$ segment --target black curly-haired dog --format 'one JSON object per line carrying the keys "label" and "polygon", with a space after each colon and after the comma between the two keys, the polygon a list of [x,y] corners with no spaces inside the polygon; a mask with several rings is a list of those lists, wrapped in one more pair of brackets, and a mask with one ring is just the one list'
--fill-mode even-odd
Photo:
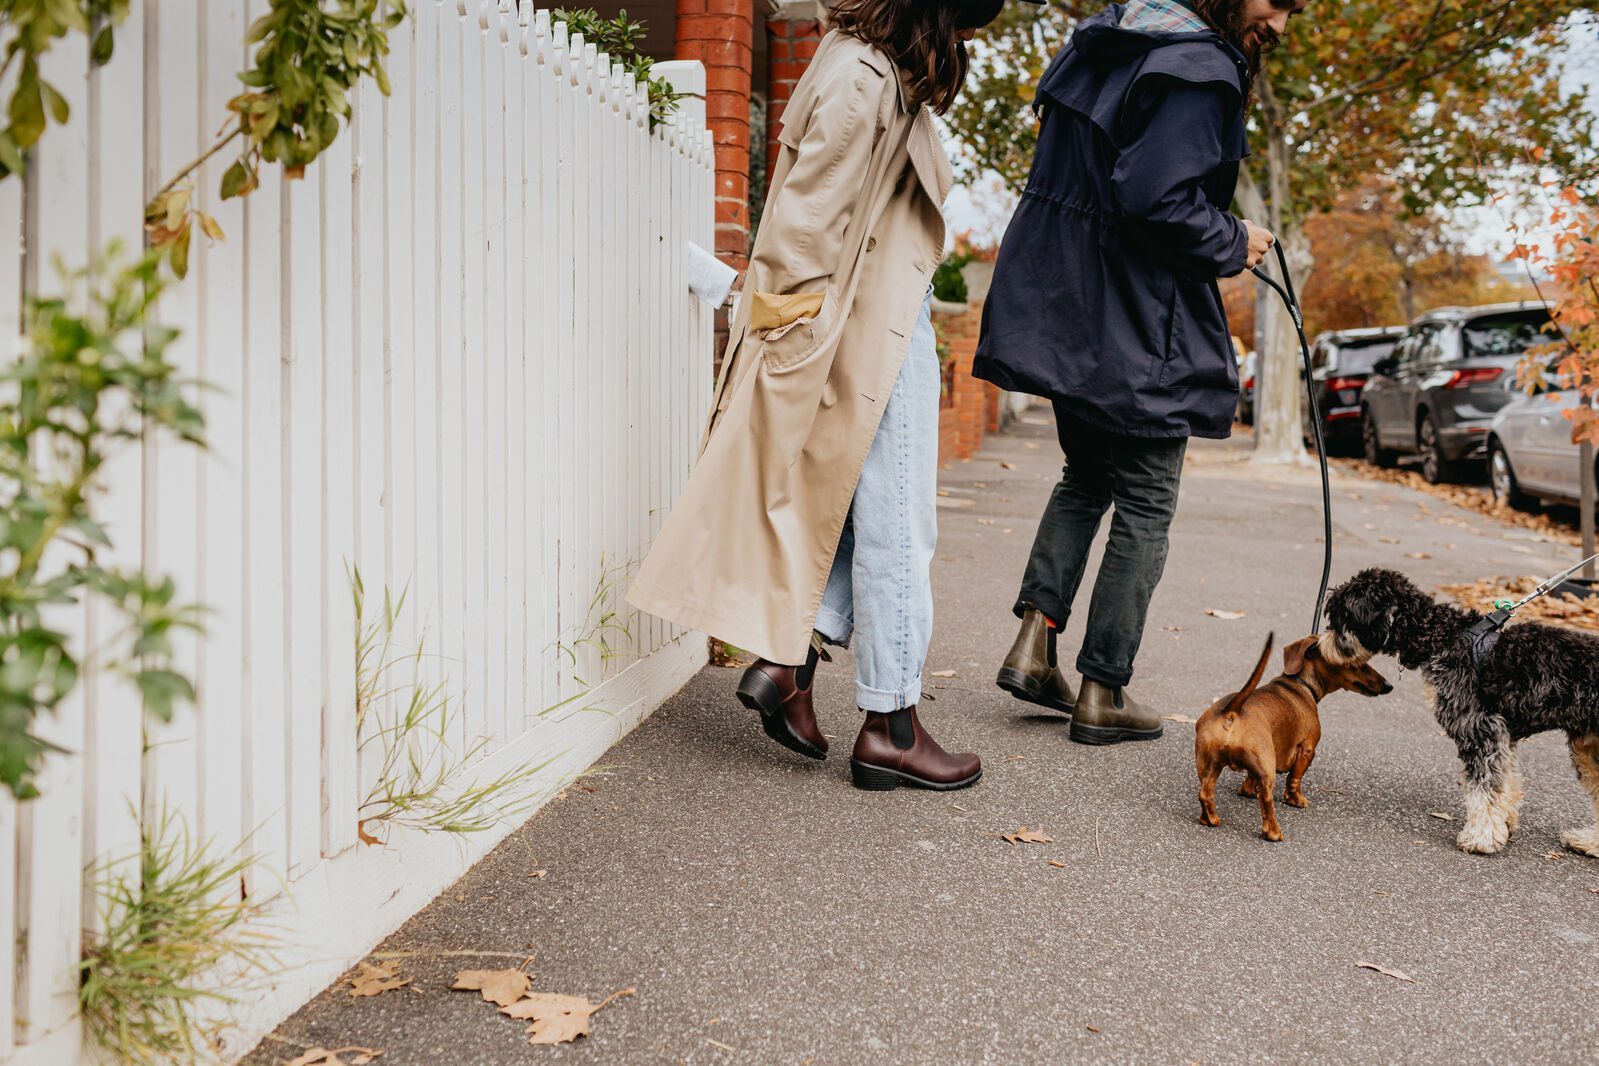
{"label": "black curly-haired dog", "polygon": [[1329,601],[1322,651],[1330,661],[1364,662],[1377,653],[1395,656],[1405,668],[1420,670],[1430,685],[1437,721],[1456,744],[1464,769],[1465,824],[1456,841],[1464,851],[1487,854],[1502,850],[1516,827],[1522,792],[1514,748],[1521,739],[1549,730],[1565,730],[1578,779],[1594,804],[1596,825],[1563,833],[1562,842],[1571,850],[1599,858],[1599,639],[1570,630],[1530,622],[1505,628],[1497,644],[1476,662],[1468,633],[1484,615],[1437,602],[1400,573],[1370,568],[1334,590]]}

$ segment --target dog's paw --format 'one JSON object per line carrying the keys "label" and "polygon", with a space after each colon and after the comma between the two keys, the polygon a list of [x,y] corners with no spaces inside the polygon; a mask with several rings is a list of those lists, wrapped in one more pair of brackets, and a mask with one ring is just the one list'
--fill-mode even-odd
{"label": "dog's paw", "polygon": [[1304,809],[1310,807],[1310,802],[1306,796],[1300,792],[1293,792],[1286,795],[1284,799],[1285,803],[1296,808]]}
{"label": "dog's paw", "polygon": [[1502,850],[1508,840],[1509,833],[1503,821],[1489,818],[1469,821],[1457,837],[1457,847],[1466,852],[1476,854],[1494,854]]}
{"label": "dog's paw", "polygon": [[1285,839],[1279,827],[1274,827],[1262,828],[1261,836],[1265,840],[1271,842],[1281,842]]}
{"label": "dog's paw", "polygon": [[1243,797],[1254,798],[1258,796],[1258,791],[1252,779],[1246,778],[1239,788],[1237,794]]}
{"label": "dog's paw", "polygon": [[1562,845],[1571,850],[1592,857],[1599,857],[1599,827],[1588,827],[1583,829],[1569,830],[1563,833],[1561,837]]}

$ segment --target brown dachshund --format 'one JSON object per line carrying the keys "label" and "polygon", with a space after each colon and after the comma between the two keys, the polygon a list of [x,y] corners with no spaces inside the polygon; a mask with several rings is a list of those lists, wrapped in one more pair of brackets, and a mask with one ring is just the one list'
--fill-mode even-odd
{"label": "brown dachshund", "polygon": [[1247,685],[1240,692],[1220,700],[1207,709],[1196,724],[1195,760],[1200,782],[1201,822],[1212,827],[1221,824],[1214,802],[1216,781],[1223,769],[1239,770],[1247,774],[1239,795],[1258,797],[1262,815],[1262,836],[1271,842],[1284,839],[1276,818],[1273,797],[1277,773],[1288,773],[1284,801],[1300,809],[1310,805],[1300,786],[1314,758],[1321,731],[1317,703],[1335,691],[1348,690],[1374,697],[1392,692],[1392,685],[1368,664],[1334,664],[1323,656],[1316,635],[1302,639],[1284,649],[1284,673],[1257,689],[1274,647],[1271,635]]}

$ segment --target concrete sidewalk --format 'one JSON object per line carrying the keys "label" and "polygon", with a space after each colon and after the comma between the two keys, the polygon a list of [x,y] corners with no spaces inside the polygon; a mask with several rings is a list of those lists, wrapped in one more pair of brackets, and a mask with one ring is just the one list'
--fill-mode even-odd
{"label": "concrete sidewalk", "polygon": [[[386,943],[413,989],[355,1001],[335,986],[282,1026],[247,1062],[284,1063],[309,1045],[380,1047],[383,1063],[660,1062],[1580,1062],[1595,1056],[1599,864],[1560,850],[1559,831],[1590,818],[1559,736],[1542,736],[1521,749],[1528,790],[1520,833],[1506,853],[1486,859],[1458,852],[1457,760],[1426,708],[1420,679],[1380,660],[1398,690],[1380,702],[1340,693],[1323,705],[1324,741],[1306,783],[1311,809],[1278,808],[1287,841],[1262,842],[1256,806],[1225,776],[1219,829],[1199,826],[1190,726],[1170,721],[1162,742],[1098,750],[1069,744],[1064,719],[1012,701],[991,682],[1016,627],[1008,610],[1060,456],[1044,408],[1035,408],[1013,434],[992,439],[977,459],[945,472],[936,581],[939,626],[927,669],[955,673],[934,681],[925,719],[946,746],[984,754],[985,780],[964,794],[859,794],[848,785],[848,749],[858,723],[847,656],[819,676],[819,711],[835,750],[816,765],[773,745],[731,695],[736,673],[709,668],[609,755],[603,772],[537,816]],[[1157,596],[1134,689],[1171,712],[1192,716],[1245,679],[1268,629],[1289,640],[1307,630],[1320,563],[1319,488],[1308,470],[1264,475],[1242,464],[1239,445],[1195,444],[1166,578]],[[1341,477],[1336,487],[1339,577],[1371,564],[1398,565],[1427,587],[1501,574],[1549,573],[1571,550],[1405,489]],[[595,1016],[592,1036],[576,1045],[538,1049],[475,994],[446,992],[455,971],[515,962],[444,956],[449,950],[535,954],[536,989],[598,998],[626,986],[639,991]],[[997,836],[1025,825],[1049,834],[1052,845],[1009,845]],[[1411,975],[1411,984],[1356,966],[1365,961]],[[1063,662],[1081,637],[1075,626],[1062,638]],[[1238,622],[1207,617],[1208,609],[1247,612]]]}

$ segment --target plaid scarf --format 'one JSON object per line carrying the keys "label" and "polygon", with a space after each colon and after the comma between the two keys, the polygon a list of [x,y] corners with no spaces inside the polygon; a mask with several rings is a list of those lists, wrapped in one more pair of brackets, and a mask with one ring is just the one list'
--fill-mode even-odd
{"label": "plaid scarf", "polygon": [[1120,25],[1120,28],[1150,32],[1201,32],[1208,28],[1207,24],[1180,0],[1128,0]]}

